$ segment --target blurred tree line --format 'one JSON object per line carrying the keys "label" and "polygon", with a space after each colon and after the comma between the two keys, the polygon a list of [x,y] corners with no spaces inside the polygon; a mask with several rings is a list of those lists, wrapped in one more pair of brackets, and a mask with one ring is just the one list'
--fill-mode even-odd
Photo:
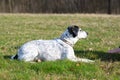
{"label": "blurred tree line", "polygon": [[0,13],[102,13],[115,14],[119,14],[120,12],[120,0],[0,0]]}

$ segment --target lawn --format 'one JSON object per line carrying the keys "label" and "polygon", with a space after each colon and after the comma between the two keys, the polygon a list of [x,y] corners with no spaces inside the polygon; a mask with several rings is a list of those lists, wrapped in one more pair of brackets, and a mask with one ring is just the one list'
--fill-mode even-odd
{"label": "lawn", "polygon": [[[120,80],[120,54],[108,54],[107,51],[116,47],[120,46],[120,15],[113,15],[97,14],[99,15],[91,14],[0,14],[0,80]],[[42,39],[53,39],[59,37],[69,25],[77,25],[89,33],[88,37],[77,42],[77,43],[74,47],[75,52],[78,57],[91,59],[96,61],[93,63],[72,62],[68,60],[62,60],[45,62],[37,63],[30,63],[16,60],[12,60],[11,61],[10,56],[14,55],[22,44],[26,42],[31,40]]]}

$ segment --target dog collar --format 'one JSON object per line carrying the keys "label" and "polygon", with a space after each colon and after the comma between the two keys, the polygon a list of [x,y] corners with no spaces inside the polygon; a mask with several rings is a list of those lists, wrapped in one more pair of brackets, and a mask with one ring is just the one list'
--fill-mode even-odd
{"label": "dog collar", "polygon": [[60,38],[61,40],[72,47],[74,46],[74,45],[67,41],[67,40]]}

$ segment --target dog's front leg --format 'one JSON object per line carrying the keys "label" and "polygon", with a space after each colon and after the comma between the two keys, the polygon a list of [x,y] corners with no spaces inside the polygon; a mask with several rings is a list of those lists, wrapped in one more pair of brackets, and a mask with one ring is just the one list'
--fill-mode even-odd
{"label": "dog's front leg", "polygon": [[68,54],[66,54],[67,59],[68,59],[75,62],[80,62],[93,63],[95,61],[91,60],[82,58],[79,58],[74,55],[74,51],[73,48],[69,48],[67,51]]}
{"label": "dog's front leg", "polygon": [[70,56],[67,56],[68,59],[75,62],[82,62],[91,63],[95,62],[95,61],[88,59],[83,58],[79,58],[74,55]]}
{"label": "dog's front leg", "polygon": [[75,57],[77,58],[72,58],[71,61],[78,62],[82,62],[89,63],[93,63],[95,61],[91,60],[82,58],[79,58]]}

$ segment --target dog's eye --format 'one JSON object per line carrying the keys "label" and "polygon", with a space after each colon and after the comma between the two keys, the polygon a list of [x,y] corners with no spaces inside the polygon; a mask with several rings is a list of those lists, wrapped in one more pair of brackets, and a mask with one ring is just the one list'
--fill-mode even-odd
{"label": "dog's eye", "polygon": [[78,30],[81,31],[83,30]]}

